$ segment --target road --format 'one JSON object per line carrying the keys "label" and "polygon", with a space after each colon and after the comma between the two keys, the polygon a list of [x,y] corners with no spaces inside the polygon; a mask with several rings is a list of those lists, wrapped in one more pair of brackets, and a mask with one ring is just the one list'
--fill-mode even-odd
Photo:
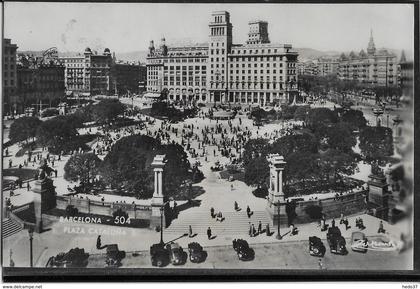
{"label": "road", "polygon": [[[208,254],[207,260],[199,264],[195,264],[188,261],[185,265],[177,266],[170,265],[165,268],[201,268],[206,269],[210,268],[223,269],[301,269],[321,270],[319,263],[319,258],[310,256],[308,252],[308,241],[299,241],[297,242],[257,244],[251,246],[255,251],[255,259],[251,261],[245,262],[239,260],[232,246],[217,246],[204,248]],[[351,251],[349,248],[349,254],[345,256],[331,254],[325,240],[324,242],[327,248],[327,252],[322,259],[322,270],[339,270],[343,269],[350,270],[406,270],[411,269],[412,265],[411,257],[412,255],[412,250],[408,250],[399,254],[396,252],[389,252],[369,251],[365,254]],[[122,268],[151,268],[150,257],[149,252],[144,251],[135,256],[131,253],[127,253],[127,257],[122,260]],[[104,255],[97,255],[89,257],[89,267],[103,267],[105,263],[105,259]]]}

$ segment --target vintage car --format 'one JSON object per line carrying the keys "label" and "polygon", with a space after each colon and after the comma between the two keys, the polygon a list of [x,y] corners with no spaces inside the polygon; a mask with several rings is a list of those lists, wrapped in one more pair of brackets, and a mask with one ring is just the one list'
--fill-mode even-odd
{"label": "vintage car", "polygon": [[177,243],[174,243],[172,242],[168,244],[167,243],[166,248],[169,253],[169,257],[170,261],[173,265],[181,265],[185,264],[187,258],[187,254],[184,252],[182,247]]}
{"label": "vintage car", "polygon": [[344,238],[345,237],[342,237],[340,229],[337,227],[331,227],[328,229],[327,236],[327,240],[329,244],[331,253],[342,255],[346,255],[348,252],[346,248],[346,242]]}
{"label": "vintage car", "polygon": [[310,238],[309,236],[309,252],[311,256],[322,257],[323,257],[326,251],[326,249],[321,239],[315,236],[311,236]]}
{"label": "vintage car", "polygon": [[211,171],[221,171],[223,168],[223,166],[217,161],[214,166],[211,166]]}
{"label": "vintage car", "polygon": [[200,244],[196,242],[193,242],[188,244],[189,258],[191,262],[195,263],[199,263],[204,261],[205,260],[207,256],[207,252],[203,250],[203,248]]}
{"label": "vintage car", "polygon": [[237,254],[239,259],[242,261],[249,261],[254,259],[255,255],[255,253],[253,249],[249,247],[248,242],[242,239],[234,239],[233,242],[233,247]]}
{"label": "vintage car", "polygon": [[107,245],[107,252],[106,261],[105,261],[107,266],[110,267],[118,267],[122,265],[121,262],[121,260],[125,258],[126,254],[125,251],[120,251],[117,244],[109,244],[111,245]]}
{"label": "vintage car", "polygon": [[351,238],[351,247],[352,251],[364,253],[368,252],[367,251],[368,245],[367,238],[366,238],[364,233],[360,232],[353,232]]}
{"label": "vintage car", "polygon": [[157,244],[153,244],[150,248],[150,250],[151,262],[153,266],[162,267],[168,265],[170,262],[170,257],[169,251],[165,248],[164,244],[158,243]]}
{"label": "vintage car", "polygon": [[62,268],[77,268],[86,267],[88,263],[89,253],[85,253],[84,249],[76,248],[72,249],[70,249],[69,252],[65,253],[59,253],[58,255],[50,257],[46,265],[46,267]]}

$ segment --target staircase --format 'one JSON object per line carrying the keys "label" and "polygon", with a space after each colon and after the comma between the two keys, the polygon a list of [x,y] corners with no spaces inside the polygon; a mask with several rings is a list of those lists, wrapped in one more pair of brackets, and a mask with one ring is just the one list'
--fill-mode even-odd
{"label": "staircase", "polygon": [[15,221],[11,219],[4,219],[2,223],[2,233],[3,231],[2,238],[4,239],[13,235],[21,231],[22,229],[20,225]]}
{"label": "staircase", "polygon": [[211,218],[210,213],[199,212],[191,213],[187,215],[183,215],[181,212],[177,219],[173,220],[169,227],[165,229],[165,233],[183,234],[189,232],[189,227],[191,224],[193,234],[202,234],[206,235],[207,228],[210,227],[214,235],[223,235],[228,236],[243,235],[247,235],[250,227],[249,223],[254,224],[256,231],[260,220],[264,231],[267,223],[270,224],[270,230],[273,230],[272,226],[272,222],[267,212],[265,211],[255,211],[249,219],[247,216],[246,211],[243,210],[238,212],[222,212],[224,220],[222,222],[216,221],[216,218]]}

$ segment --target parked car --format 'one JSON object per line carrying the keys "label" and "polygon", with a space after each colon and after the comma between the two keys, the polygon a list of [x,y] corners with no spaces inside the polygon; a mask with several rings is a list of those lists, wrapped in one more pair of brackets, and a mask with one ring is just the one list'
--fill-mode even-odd
{"label": "parked car", "polygon": [[353,232],[351,238],[351,247],[352,251],[358,252],[365,253],[367,252],[368,242],[367,244],[367,239],[364,233],[362,232]]}
{"label": "parked car", "polygon": [[346,255],[348,252],[346,248],[346,242],[344,238],[345,237],[342,237],[340,229],[337,227],[331,227],[328,229],[327,236],[327,240],[329,244],[330,248],[330,252],[335,254]]}
{"label": "parked car", "polygon": [[173,265],[181,265],[185,264],[187,258],[187,254],[183,251],[183,248],[177,243],[173,243],[173,242],[166,245],[166,249],[167,249],[169,253],[169,257],[170,261]]}
{"label": "parked car", "polygon": [[106,264],[108,267],[117,267],[121,266],[121,260],[125,258],[126,254],[125,251],[120,251],[117,244],[109,244],[111,245],[107,245],[107,249]]}
{"label": "parked car", "polygon": [[326,249],[323,243],[320,238],[319,238],[315,236],[311,236],[313,237],[309,237],[309,252],[311,256],[322,257],[323,257],[326,251]]}
{"label": "parked car", "polygon": [[249,261],[254,259],[255,257],[255,253],[253,249],[249,247],[248,242],[242,239],[234,239],[233,242],[233,247],[237,254],[239,259],[242,261]]}
{"label": "parked car", "polygon": [[55,256],[50,257],[46,265],[46,267],[60,268],[77,268],[86,267],[88,263],[89,253],[85,253],[84,249],[82,248],[73,248],[75,249],[71,249],[66,253],[62,252]]}
{"label": "parked car", "polygon": [[188,244],[189,258],[191,262],[196,263],[204,262],[207,256],[207,252],[203,250],[203,248],[200,244],[196,242],[193,242]]}
{"label": "parked car", "polygon": [[153,266],[162,267],[168,265],[170,261],[169,252],[165,247],[164,244],[158,243],[157,244],[153,244],[150,248],[150,250],[151,262]]}

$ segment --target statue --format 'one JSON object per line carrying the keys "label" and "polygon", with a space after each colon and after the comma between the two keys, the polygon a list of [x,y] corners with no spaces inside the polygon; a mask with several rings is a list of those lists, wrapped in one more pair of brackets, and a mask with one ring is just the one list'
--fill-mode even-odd
{"label": "statue", "polygon": [[38,168],[38,172],[37,179],[42,180],[43,180],[48,176],[49,176],[53,169],[47,165],[47,161],[48,160],[44,159],[40,162],[42,163],[40,167]]}

